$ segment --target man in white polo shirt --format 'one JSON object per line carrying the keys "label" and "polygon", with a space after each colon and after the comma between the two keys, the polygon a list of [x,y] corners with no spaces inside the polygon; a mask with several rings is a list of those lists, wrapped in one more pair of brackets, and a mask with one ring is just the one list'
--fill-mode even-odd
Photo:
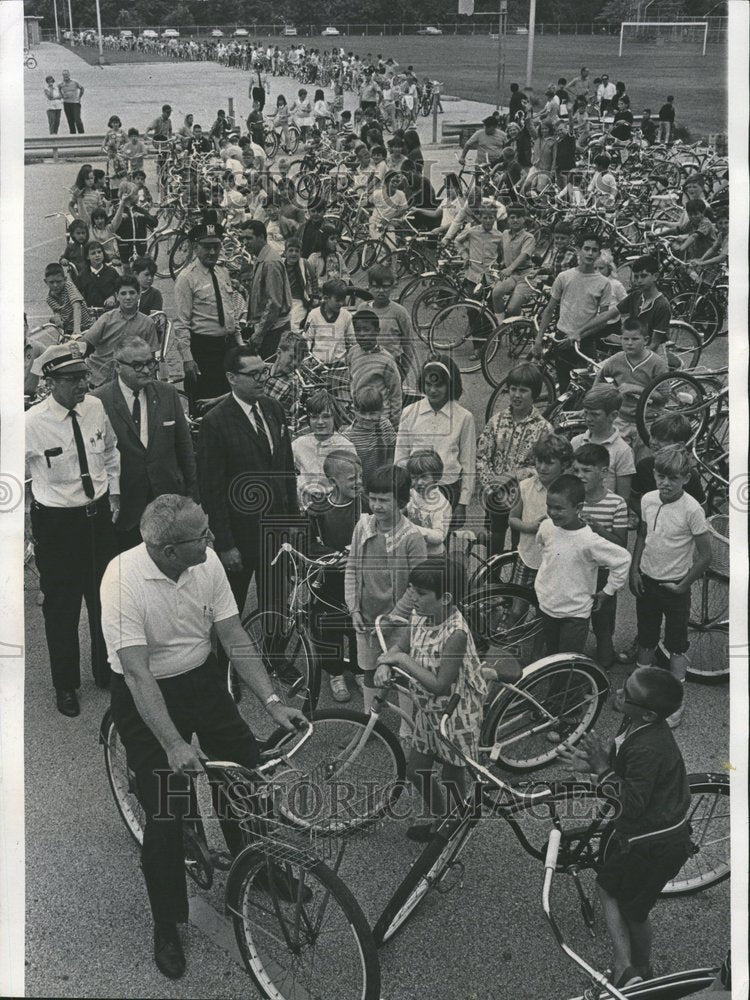
{"label": "man in white polo shirt", "polygon": [[[240,623],[237,607],[218,556],[208,546],[212,539],[205,512],[189,498],[166,493],[149,504],[141,519],[142,544],[121,554],[108,565],[101,584],[102,626],[112,670],[112,715],[136,780],[138,796],[146,815],[141,861],[154,919],[154,956],[159,970],[170,978],[179,978],[185,970],[185,960],[176,925],[189,919],[180,813],[188,802],[186,772],[202,769],[191,739],[195,733],[205,754],[252,768],[258,761],[258,746],[215,667],[210,638],[212,625],[239,675],[249,685],[277,724],[289,730],[306,721],[302,713],[282,704]],[[238,826],[226,819],[221,824],[230,852],[236,854],[243,846]],[[169,791],[170,815],[165,819],[162,809]]]}

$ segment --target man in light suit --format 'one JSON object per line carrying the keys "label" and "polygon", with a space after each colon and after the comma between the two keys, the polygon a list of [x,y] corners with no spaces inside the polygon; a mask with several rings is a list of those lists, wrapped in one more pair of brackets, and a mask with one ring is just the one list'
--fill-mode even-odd
{"label": "man in light suit", "polygon": [[296,530],[300,523],[294,464],[289,431],[283,409],[278,402],[263,395],[268,367],[252,347],[234,346],[227,351],[223,365],[232,392],[203,418],[198,439],[197,460],[201,501],[215,539],[214,545],[227,573],[241,616],[251,579],[255,576],[259,607],[278,608],[281,595],[271,590],[270,563],[281,541],[288,539],[296,545]]}
{"label": "man in light suit", "polygon": [[154,381],[156,365],[151,346],[141,338],[131,338],[120,345],[116,352],[116,377],[93,392],[101,401],[115,432],[121,459],[121,505],[115,528],[120,553],[141,543],[140,518],[147,505],[157,496],[168,493],[189,496],[197,502],[196,464],[188,425],[179,396],[173,385]]}

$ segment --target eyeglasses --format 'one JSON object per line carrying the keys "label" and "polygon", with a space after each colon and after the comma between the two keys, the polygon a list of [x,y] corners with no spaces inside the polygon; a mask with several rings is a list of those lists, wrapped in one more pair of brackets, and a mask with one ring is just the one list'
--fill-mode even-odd
{"label": "eyeglasses", "polygon": [[266,380],[270,374],[270,368],[267,366],[262,369],[251,372],[239,372],[231,373],[237,376],[245,377],[253,381],[258,382]]}
{"label": "eyeglasses", "polygon": [[181,540],[168,543],[170,545],[174,546],[196,542],[208,541],[212,539],[213,536],[210,528],[206,528],[202,534],[198,537]]}
{"label": "eyeglasses", "polygon": [[135,372],[140,373],[148,370],[152,370],[157,367],[158,363],[154,357],[144,362],[129,362],[121,360],[118,363],[132,368]]}

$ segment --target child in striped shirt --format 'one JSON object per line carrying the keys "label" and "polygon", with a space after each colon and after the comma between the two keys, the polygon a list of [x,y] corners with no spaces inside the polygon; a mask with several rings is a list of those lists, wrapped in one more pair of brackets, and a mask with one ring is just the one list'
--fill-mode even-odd
{"label": "child in striped shirt", "polygon": [[[586,444],[577,449],[574,455],[573,472],[584,484],[585,498],[580,517],[596,534],[625,548],[627,544],[628,520],[628,509],[625,500],[607,488],[606,479],[609,466],[609,453],[602,444]],[[605,597],[591,615],[591,625],[597,642],[597,662],[606,669],[612,668],[616,658],[613,641],[616,618],[617,596],[613,594]],[[596,589],[602,592],[610,574],[607,568],[599,567]]]}

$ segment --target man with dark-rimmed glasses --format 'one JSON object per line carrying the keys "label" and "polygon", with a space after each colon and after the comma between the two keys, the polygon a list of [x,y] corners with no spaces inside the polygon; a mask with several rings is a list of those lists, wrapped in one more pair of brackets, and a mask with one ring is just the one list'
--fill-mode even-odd
{"label": "man with dark-rimmed glasses", "polygon": [[161,494],[182,494],[198,500],[195,459],[189,428],[177,390],[172,384],[155,381],[157,363],[150,345],[140,338],[133,338],[118,346],[115,352],[115,377],[92,394],[101,400],[116,435],[121,459],[121,502],[120,515],[115,526],[119,552],[141,544],[140,519],[148,503]]}

